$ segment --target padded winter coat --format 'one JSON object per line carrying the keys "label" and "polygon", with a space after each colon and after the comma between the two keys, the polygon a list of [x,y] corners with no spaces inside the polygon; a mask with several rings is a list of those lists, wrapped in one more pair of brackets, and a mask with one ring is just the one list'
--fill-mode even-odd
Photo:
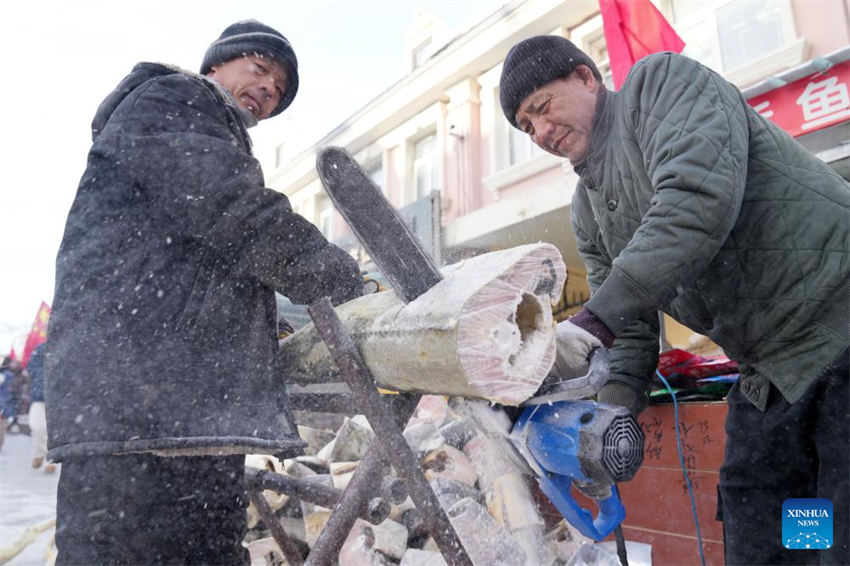
{"label": "padded winter coat", "polygon": [[608,92],[598,114],[587,160],[577,168],[580,178],[572,205],[572,220],[580,252],[586,262],[592,295],[586,306],[618,336],[612,354],[612,380],[645,391],[657,361],[658,336],[656,310],[661,310],[698,333],[709,336],[742,366],[741,389],[754,405],[764,410],[771,382],[791,404],[799,398],[823,368],[848,347],[850,319],[850,185],[778,127],[758,115],[735,87],[698,62],[673,53],[651,55],[634,66],[620,92]]}
{"label": "padded winter coat", "polygon": [[262,453],[283,454],[302,446],[293,427],[277,356],[275,290],[302,304],[328,295],[336,304],[360,294],[358,265],[346,252],[328,243],[315,227],[291,210],[286,196],[265,187],[259,164],[252,155],[250,139],[231,97],[212,80],[163,65],[142,63],[103,101],[93,122],[93,146],[68,218],[56,265],[56,288],[49,329],[46,388],[50,460],[80,455],[149,452],[170,455]]}

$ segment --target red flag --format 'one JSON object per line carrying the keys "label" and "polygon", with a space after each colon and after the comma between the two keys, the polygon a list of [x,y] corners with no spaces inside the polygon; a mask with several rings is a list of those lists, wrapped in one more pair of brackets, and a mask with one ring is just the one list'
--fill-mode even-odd
{"label": "red flag", "polygon": [[652,53],[663,51],[681,52],[685,44],[650,0],[599,0],[604,31],[615,90],[622,85],[631,66],[640,59]]}
{"label": "red flag", "polygon": [[21,361],[22,366],[26,367],[33,349],[39,344],[45,341],[48,327],[48,321],[51,309],[44,301],[40,306],[30,332],[25,343]]}

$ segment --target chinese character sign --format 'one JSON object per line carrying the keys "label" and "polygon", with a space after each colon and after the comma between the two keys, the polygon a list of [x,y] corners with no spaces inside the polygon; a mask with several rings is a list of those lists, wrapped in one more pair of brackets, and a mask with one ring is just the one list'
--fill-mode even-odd
{"label": "chinese character sign", "polygon": [[769,119],[793,136],[798,136],[850,119],[850,60],[836,64],[824,73],[817,73],[747,100],[759,114]]}
{"label": "chinese character sign", "polygon": [[850,100],[846,84],[838,82],[838,77],[831,77],[821,81],[810,81],[803,93],[797,100],[803,111],[805,121],[802,126],[803,130],[815,129],[817,126],[850,116]]}

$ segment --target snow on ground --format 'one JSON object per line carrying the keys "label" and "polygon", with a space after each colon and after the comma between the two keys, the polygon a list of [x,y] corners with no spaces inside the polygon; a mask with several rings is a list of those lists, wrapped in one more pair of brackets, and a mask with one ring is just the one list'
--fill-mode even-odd
{"label": "snow on ground", "polygon": [[[41,469],[31,469],[33,453],[32,439],[28,435],[6,433],[3,445],[0,449],[0,549],[5,549],[20,537],[28,527],[33,527],[55,517],[56,491],[61,467],[57,465],[57,471],[52,474],[45,474],[43,465]],[[46,564],[48,543],[54,533],[52,528],[40,535],[19,554],[4,566],[41,566]]]}

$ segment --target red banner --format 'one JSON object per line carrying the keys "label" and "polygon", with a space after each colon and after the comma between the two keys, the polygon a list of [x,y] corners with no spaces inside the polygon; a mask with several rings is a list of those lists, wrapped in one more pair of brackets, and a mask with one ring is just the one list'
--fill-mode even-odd
{"label": "red banner", "polygon": [[44,301],[40,306],[30,332],[25,343],[21,361],[22,366],[26,367],[33,349],[39,344],[46,340],[49,316],[51,309]]}
{"label": "red banner", "polygon": [[615,90],[622,85],[632,65],[641,58],[652,53],[663,51],[681,52],[685,44],[650,0],[600,0],[600,10]]}
{"label": "red banner", "polygon": [[835,65],[825,72],[818,72],[750,99],[747,101],[763,116],[769,119],[793,136],[799,136],[850,119],[850,96],[847,89],[850,84],[850,60]]}

